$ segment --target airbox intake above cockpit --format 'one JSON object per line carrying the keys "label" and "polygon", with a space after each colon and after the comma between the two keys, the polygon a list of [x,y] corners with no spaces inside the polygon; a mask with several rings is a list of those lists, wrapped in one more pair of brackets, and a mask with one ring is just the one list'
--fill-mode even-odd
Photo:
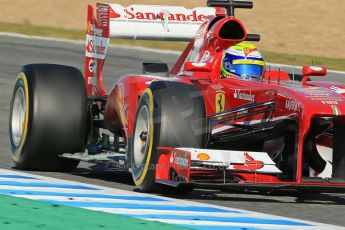
{"label": "airbox intake above cockpit", "polygon": [[213,24],[209,31],[210,34],[215,45],[220,48],[223,47],[227,47],[230,45],[246,40],[247,34],[246,30],[241,22],[241,21],[234,17],[227,17],[220,19],[218,18],[217,22]]}
{"label": "airbox intake above cockpit", "polygon": [[246,33],[242,25],[236,20],[225,20],[225,21],[219,29],[218,32],[218,37],[222,39],[235,40],[241,40],[245,39],[246,35]]}

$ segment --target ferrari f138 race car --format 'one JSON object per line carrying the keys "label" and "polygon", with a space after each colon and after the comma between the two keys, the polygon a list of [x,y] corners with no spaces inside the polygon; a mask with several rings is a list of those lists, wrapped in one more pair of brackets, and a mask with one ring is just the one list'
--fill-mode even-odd
{"label": "ferrari f138 race car", "polygon": [[[85,74],[72,67],[49,64],[31,64],[23,67],[17,78],[12,96],[9,127],[13,161],[18,169],[64,171],[73,170],[81,160],[129,170],[137,187],[142,191],[153,191],[163,186],[170,186],[180,189],[186,187],[225,188],[239,190],[269,190],[284,189],[311,190],[321,192],[345,192],[345,84],[311,80],[309,76],[324,76],[328,72],[324,67],[308,66],[303,67],[303,76],[296,76],[284,71],[265,68],[257,50],[245,41],[260,41],[260,35],[248,34],[243,24],[234,14],[235,8],[253,8],[253,2],[209,0],[206,7],[189,10],[181,7],[134,5],[125,8],[117,4],[97,4],[95,12],[92,6],[88,6],[87,36],[85,50]],[[188,45],[170,71],[166,63],[143,63],[143,74],[128,74],[121,77],[108,94],[103,84],[102,73],[110,38],[114,37],[119,38],[175,41],[189,41]],[[239,60],[231,60],[228,71],[245,66],[256,64],[261,67],[261,78],[244,78],[234,75],[223,77],[224,56],[228,48],[238,45],[244,47],[233,51],[236,55],[244,54],[246,58]]]}

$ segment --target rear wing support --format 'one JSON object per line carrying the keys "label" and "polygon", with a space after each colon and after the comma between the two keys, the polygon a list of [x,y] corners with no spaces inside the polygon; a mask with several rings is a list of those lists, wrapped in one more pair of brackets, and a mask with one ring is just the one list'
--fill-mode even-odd
{"label": "rear wing support", "polygon": [[89,96],[93,95],[98,96],[105,96],[106,92],[105,88],[103,84],[102,76],[102,72],[109,43],[110,36],[109,23],[110,25],[109,17],[110,13],[108,4],[97,4],[96,9],[97,19],[94,15],[94,8],[90,5],[88,6],[87,23],[87,29],[85,49],[85,74],[84,78],[86,85],[87,95]]}
{"label": "rear wing support", "polygon": [[210,7],[223,7],[227,9],[227,16],[235,16],[235,8],[241,8],[252,9],[253,7],[253,2],[249,1],[245,1],[229,0],[208,0],[206,4]]}

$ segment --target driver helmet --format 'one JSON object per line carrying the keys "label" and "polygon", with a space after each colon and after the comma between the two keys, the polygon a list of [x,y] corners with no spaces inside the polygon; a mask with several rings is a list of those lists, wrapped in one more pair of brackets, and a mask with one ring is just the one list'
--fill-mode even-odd
{"label": "driver helmet", "polygon": [[243,79],[257,79],[262,80],[263,76],[265,64],[264,60],[261,54],[257,49],[255,45],[245,42],[240,42],[230,47],[226,50],[222,59],[221,68],[221,77],[225,78],[233,76],[242,78]]}

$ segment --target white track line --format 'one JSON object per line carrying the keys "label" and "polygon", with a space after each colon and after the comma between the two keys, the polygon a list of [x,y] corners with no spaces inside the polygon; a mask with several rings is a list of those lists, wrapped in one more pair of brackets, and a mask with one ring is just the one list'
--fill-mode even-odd
{"label": "white track line", "polygon": [[[82,186],[100,189],[98,190],[86,190],[86,191],[74,189],[66,189],[48,188],[44,187],[40,188],[36,188],[21,186],[0,186],[1,189],[28,191],[39,191],[44,192],[49,191],[65,193],[94,194],[104,194],[121,195],[160,199],[167,202],[161,202],[172,207],[180,207],[189,206],[196,207],[215,208],[221,211],[212,210],[203,212],[205,217],[209,217],[214,216],[205,214],[205,212],[209,212],[215,214],[222,212],[219,216],[215,215],[215,217],[220,217],[224,215],[230,218],[233,214],[239,217],[248,218],[248,217],[257,218],[289,221],[313,225],[311,226],[304,226],[304,229],[344,229],[342,227],[301,220],[266,214],[231,208],[223,207],[219,206],[182,200],[167,198],[148,194],[144,194],[99,186],[82,183],[35,175],[14,171],[0,169],[0,174],[14,175],[31,177],[39,179],[41,183],[48,183],[67,184],[75,186]],[[147,210],[140,208],[122,208],[120,204],[118,208],[107,207],[86,207],[88,202],[91,204],[96,201],[92,199],[84,203],[83,208],[119,214],[128,214],[129,216],[144,215],[161,215],[165,214],[170,215],[175,214],[178,216],[196,216],[202,211],[194,210],[177,210],[173,211],[163,210],[161,211],[154,208]],[[168,220],[163,219],[162,221],[177,224],[184,224],[203,225],[207,224],[210,226],[217,224],[223,225],[223,222],[209,221],[196,221],[176,220],[172,219]],[[235,226],[248,226],[245,223],[237,224],[236,222]],[[297,229],[293,226],[287,226],[286,229]],[[152,202],[158,208],[158,202]],[[258,226],[266,228],[266,227],[258,223]],[[280,225],[280,229],[286,226]],[[50,195],[48,200],[52,201]],[[153,218],[154,221],[158,221],[158,219]],[[267,226],[273,227],[269,223]],[[65,205],[67,202],[62,201]],[[226,212],[230,210],[230,214]],[[61,201],[56,201],[57,203]],[[238,213],[233,213],[237,211]],[[228,222],[224,224],[229,224]]]}
{"label": "white track line", "polygon": [[240,227],[244,226],[249,227],[254,227],[264,229],[277,229],[281,230],[284,229],[288,229],[305,230],[309,228],[313,230],[325,230],[325,228],[323,227],[318,227],[314,226],[311,228],[307,226],[302,226],[284,225],[264,224],[244,223],[235,223],[223,222],[205,221],[181,220],[177,220],[159,219],[151,218],[153,219],[149,218],[144,220],[153,221],[157,221],[170,224],[181,225],[189,225],[210,226],[217,226],[219,227],[224,226],[222,227],[228,226],[228,227],[232,226],[236,226]]}
{"label": "white track line", "polygon": [[[51,188],[47,187],[49,188],[44,188],[44,191],[49,192],[55,192],[70,193],[74,193],[87,194],[91,193],[94,194],[105,194],[104,191],[100,190],[90,190],[76,189],[58,188]],[[23,191],[23,186],[14,186],[0,185],[0,189],[3,190],[14,190]],[[38,192],[43,190],[42,187],[28,187],[24,189],[30,191],[38,191]],[[124,195],[126,195],[126,193],[121,194]],[[110,194],[112,193],[107,193]]]}
{"label": "white track line", "polygon": [[39,183],[42,181],[37,179],[32,179],[16,178],[0,178],[0,181],[6,181],[10,182],[14,181],[18,182],[33,183]]}
{"label": "white track line", "polygon": [[[85,41],[81,40],[76,40],[59,38],[49,37],[38,36],[28,35],[17,33],[4,32],[0,32],[0,36],[16,37],[21,38],[36,40],[41,40],[52,41],[69,43],[74,44],[85,44]],[[116,45],[112,44],[109,46],[113,48],[118,48],[132,50],[136,50],[146,52],[161,53],[175,55],[179,55],[182,53],[178,51],[166,50],[162,50],[137,46],[120,45]],[[275,67],[282,67],[293,68],[293,66],[291,65],[280,64],[274,63],[266,63],[268,64]],[[328,73],[343,74],[345,74],[345,71],[342,71],[328,70]],[[302,67],[300,66],[295,66],[296,69],[302,69]]]}
{"label": "white track line", "polygon": [[[18,197],[35,200],[52,200],[56,201],[73,202],[91,202],[114,203],[118,204],[121,203],[125,204],[152,205],[158,205],[156,206],[163,205],[175,205],[175,203],[171,203],[163,201],[162,202],[158,201],[142,201],[138,200],[118,199],[97,198],[82,197],[78,197],[68,196],[65,197],[61,196],[53,196],[33,195],[10,195],[13,196]],[[1,195],[1,190],[0,193]]]}
{"label": "white track line", "polygon": [[[88,207],[87,209],[91,210],[98,211],[106,212],[116,214],[120,213],[123,214],[151,214],[170,215],[174,215],[195,216],[203,216],[210,217],[208,216],[221,217],[242,217],[245,215],[242,213],[236,213],[216,212],[204,212],[186,211],[166,210],[150,210],[136,209],[116,208],[108,208]],[[254,216],[257,217],[264,218],[266,214],[262,214]],[[253,216],[255,215],[250,215]]]}

